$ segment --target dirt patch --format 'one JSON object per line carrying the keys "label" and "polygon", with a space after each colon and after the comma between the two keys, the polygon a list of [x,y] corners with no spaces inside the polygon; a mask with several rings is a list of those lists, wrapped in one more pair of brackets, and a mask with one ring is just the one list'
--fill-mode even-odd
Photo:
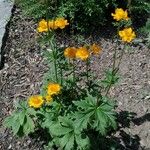
{"label": "dirt patch", "polygon": [[[123,149],[134,150],[146,149],[150,149],[150,145],[149,141],[150,137],[150,80],[150,50],[144,44],[135,46],[133,48],[134,51],[130,51],[130,53],[126,53],[124,56],[121,64],[119,73],[121,78],[119,83],[109,92],[117,100],[118,106],[117,111],[120,112],[120,116],[123,123],[120,127],[120,131],[119,131],[114,135],[114,139],[119,139],[119,143],[122,143]],[[13,109],[13,104],[19,99],[27,99],[30,95],[38,93],[40,89],[42,82],[42,78],[44,73],[47,69],[44,59],[41,54],[42,50],[37,42],[36,24],[34,23],[32,19],[26,18],[20,14],[20,10],[16,9],[14,16],[11,22],[9,37],[5,48],[6,52],[6,63],[4,69],[0,71],[0,106],[1,124],[5,117],[11,113]],[[1,126],[0,129],[0,149],[4,150],[8,149],[17,150],[38,150],[42,149],[43,142],[40,137],[35,139],[28,137],[21,139],[13,136],[9,130],[5,129]],[[107,67],[112,66],[111,61],[113,54],[112,47],[116,45],[110,39],[102,38],[99,36],[95,36],[93,39],[102,45],[103,51],[101,55],[92,59],[93,64],[92,66],[93,70],[95,70],[98,77],[102,78],[104,71]],[[124,116],[129,112],[134,113],[134,117],[131,122],[123,122]],[[120,44],[120,49],[122,46]]]}

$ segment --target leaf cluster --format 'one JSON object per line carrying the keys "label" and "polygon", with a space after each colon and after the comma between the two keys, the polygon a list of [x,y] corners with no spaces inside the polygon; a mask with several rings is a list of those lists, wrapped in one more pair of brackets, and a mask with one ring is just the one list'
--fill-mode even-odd
{"label": "leaf cluster", "polygon": [[148,18],[146,23],[145,27],[144,27],[140,30],[143,31],[146,35],[146,41],[148,46],[150,47],[150,18]]}
{"label": "leaf cluster", "polygon": [[76,0],[61,0],[57,1],[49,0],[27,0],[29,1],[23,0],[17,0],[16,3],[17,4],[23,9],[24,14],[32,17],[36,19],[46,18],[50,18],[61,17],[69,18],[71,23],[73,24],[72,28],[75,29],[77,28],[82,31],[83,30],[86,28],[99,25],[104,25],[105,21],[107,20],[107,16],[109,12],[108,10],[111,8],[116,6],[116,0],[100,0],[102,1],[94,0],[83,0],[76,2]]}
{"label": "leaf cluster", "polygon": [[140,1],[138,0],[135,0],[131,1],[131,11],[133,11],[133,13],[140,13],[138,12],[142,13],[147,12],[145,13],[150,13],[150,4],[149,0],[144,0]]}
{"label": "leaf cluster", "polygon": [[46,115],[45,120],[42,125],[43,127],[48,128],[53,140],[51,141],[50,141],[49,145],[51,145],[51,148],[55,145],[60,148],[66,150],[72,150],[79,149],[83,150],[86,149],[90,149],[93,145],[91,144],[93,139],[91,139],[91,134],[95,134],[93,132],[89,134],[90,130],[96,131],[99,133],[98,134],[104,137],[108,134],[107,133],[113,129],[116,129],[117,126],[116,121],[116,114],[113,109],[114,109],[114,104],[104,97],[100,100],[98,100],[94,97],[89,94],[88,95],[84,100],[79,101],[75,101],[73,102],[74,106],[71,108],[75,107],[76,109],[72,110],[71,113],[60,115],[57,118],[56,115],[49,115],[53,113],[52,112]]}
{"label": "leaf cluster", "polygon": [[27,134],[34,132],[35,128],[35,123],[33,118],[36,116],[36,112],[33,108],[29,108],[26,102],[24,101],[20,102],[19,104],[19,101],[16,105],[16,110],[10,115],[12,116],[9,116],[5,119],[4,124],[5,127],[11,128],[15,136],[16,135],[21,136],[25,135],[29,135]]}

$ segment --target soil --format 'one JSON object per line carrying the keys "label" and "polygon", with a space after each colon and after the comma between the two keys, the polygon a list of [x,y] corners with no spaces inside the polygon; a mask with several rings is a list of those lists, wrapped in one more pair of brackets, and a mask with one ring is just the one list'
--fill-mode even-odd
{"label": "soil", "polygon": [[[7,116],[13,111],[14,107],[14,103],[18,100],[23,99],[27,99],[31,95],[38,93],[42,84],[42,79],[44,72],[46,72],[48,68],[47,67],[44,59],[41,54],[43,50],[39,45],[37,41],[36,25],[34,21],[28,18],[21,15],[20,9],[17,8],[14,13],[13,17],[10,24],[9,35],[6,45],[5,49],[6,55],[6,60],[5,66],[0,72],[0,107],[1,111],[0,114],[1,118],[0,121],[1,125],[0,130],[0,150],[42,150],[44,142],[37,135],[36,138],[32,138],[32,136],[20,139],[13,135],[10,130],[6,129],[2,126],[3,119]],[[150,51],[144,43],[140,43],[138,44],[132,45],[132,49],[124,55],[119,71],[120,79],[119,83],[110,90],[110,95],[116,99],[118,105],[117,110],[119,115],[120,127],[118,131],[112,137],[122,145],[122,149],[133,150],[150,150],[150,142],[149,144],[150,136]],[[97,42],[102,45],[103,51],[100,56],[92,58],[92,67],[95,71],[98,78],[103,78],[104,72],[106,69],[112,65],[111,62],[113,56],[113,52],[112,47],[115,47],[116,43],[109,38],[104,38],[103,34],[98,36],[97,35],[93,36],[92,40]],[[127,120],[127,116],[128,112],[131,116],[131,121]],[[121,47],[122,48],[123,44],[118,47],[118,53]],[[64,44],[63,42],[60,44]]]}

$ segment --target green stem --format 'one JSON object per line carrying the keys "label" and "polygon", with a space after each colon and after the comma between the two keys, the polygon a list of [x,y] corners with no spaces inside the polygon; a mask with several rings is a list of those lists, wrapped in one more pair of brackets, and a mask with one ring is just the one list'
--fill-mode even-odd
{"label": "green stem", "polygon": [[116,47],[114,53],[113,57],[113,61],[112,72],[114,72],[116,64],[116,58],[117,54],[117,50]]}
{"label": "green stem", "polygon": [[63,70],[61,66],[60,67],[60,71],[61,81],[61,85],[63,85]]}
{"label": "green stem", "polygon": [[57,83],[58,81],[57,68],[57,58],[55,50],[53,48],[52,52],[53,51],[54,65],[55,73],[55,77]]}
{"label": "green stem", "polygon": [[46,8],[45,7],[46,11],[46,18],[47,22],[49,18],[49,9],[47,8],[49,8],[48,4],[48,0],[45,0]]}
{"label": "green stem", "polygon": [[121,53],[117,67],[117,69],[119,69],[122,59],[126,49],[127,49],[127,45],[125,45],[124,49],[122,49]]}
{"label": "green stem", "polygon": [[131,0],[128,0],[127,5],[128,10],[131,15]]}
{"label": "green stem", "polygon": [[[115,48],[114,58],[113,56],[113,61],[112,74],[113,77],[112,78],[113,80],[114,75],[115,76],[119,69],[123,56],[126,48],[127,48],[125,44],[125,47],[122,49],[121,54],[119,58],[119,61],[117,67],[116,64],[116,50]],[[105,96],[107,96],[111,87],[112,87],[113,83],[111,81],[109,85],[107,88]]]}
{"label": "green stem", "polygon": [[55,41],[53,41],[54,37],[52,37],[50,41],[51,49],[52,47],[53,61],[54,65],[55,77],[56,82],[58,82],[58,78],[57,69],[57,53],[54,43],[55,45]]}
{"label": "green stem", "polygon": [[89,61],[87,59],[86,64],[86,74],[87,80],[87,84],[89,84]]}
{"label": "green stem", "polygon": [[107,88],[105,95],[106,96],[107,96],[112,86],[112,82],[111,81]]}
{"label": "green stem", "polygon": [[[55,44],[54,46],[55,42],[53,39],[54,39],[53,35],[54,37],[54,33],[51,33],[51,32],[48,27],[48,37],[50,38],[50,45],[52,50],[53,58],[54,65],[55,75],[56,83],[58,81],[57,70],[57,54],[55,48]],[[47,6],[46,14],[47,26],[48,26],[48,23],[49,19],[48,21],[49,17],[49,11]],[[45,0],[45,2],[47,5],[48,7],[48,0]]]}
{"label": "green stem", "polygon": [[75,62],[73,58],[73,82],[75,83],[76,82],[75,75]]}
{"label": "green stem", "polygon": [[[113,55],[112,76],[115,76],[115,75],[117,72],[115,71],[117,69],[115,67],[116,66],[116,56],[117,56],[117,49],[116,48],[117,48],[117,46],[115,47],[114,55]],[[107,96],[113,84],[111,80],[109,85],[106,87],[106,93],[105,93],[105,96]],[[113,79],[113,77],[112,78]],[[117,44],[116,44],[117,45]]]}

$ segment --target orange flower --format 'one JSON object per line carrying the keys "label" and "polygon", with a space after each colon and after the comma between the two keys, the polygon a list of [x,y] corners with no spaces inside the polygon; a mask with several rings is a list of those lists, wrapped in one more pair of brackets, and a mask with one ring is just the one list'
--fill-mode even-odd
{"label": "orange flower", "polygon": [[90,46],[90,49],[93,51],[91,52],[97,55],[102,51],[102,49],[98,44],[97,46],[94,42],[94,44]]}
{"label": "orange flower", "polygon": [[60,93],[61,87],[59,84],[51,83],[48,85],[47,92],[47,94],[50,95],[56,95]]}
{"label": "orange flower", "polygon": [[46,94],[45,99],[47,103],[51,103],[53,100],[53,99],[51,95],[47,95]]}
{"label": "orange flower", "polygon": [[28,101],[29,106],[32,107],[36,108],[40,108],[44,102],[43,97],[39,95],[33,95],[35,96],[31,96]]}
{"label": "orange flower", "polygon": [[127,11],[125,11],[121,8],[118,8],[114,11],[116,12],[111,14],[116,21],[118,21],[123,20],[121,19],[128,20],[129,19]]}
{"label": "orange flower", "polygon": [[67,22],[68,21],[63,18],[58,18],[55,20],[49,20],[48,22],[44,19],[41,20],[38,25],[37,31],[40,32],[48,32],[48,30],[54,30],[58,28],[62,29],[66,27],[65,26],[69,25],[69,23]]}
{"label": "orange flower", "polygon": [[48,22],[49,29],[57,29],[58,27],[56,25],[55,21],[53,20],[49,21]]}
{"label": "orange flower", "polygon": [[79,48],[78,48],[76,53],[76,57],[82,60],[85,60],[89,58],[90,54],[86,47],[81,47]]}
{"label": "orange flower", "polygon": [[48,25],[46,20],[43,19],[39,22],[37,30],[39,32],[47,32],[48,30]]}
{"label": "orange flower", "polygon": [[57,18],[55,22],[56,26],[61,29],[65,28],[65,26],[69,25],[68,21],[63,18]]}
{"label": "orange flower", "polygon": [[69,47],[65,49],[64,53],[65,57],[74,59],[76,56],[77,49],[74,47]]}
{"label": "orange flower", "polygon": [[128,42],[130,42],[134,39],[135,39],[136,36],[134,30],[133,32],[132,28],[126,28],[124,29],[120,31],[119,30],[119,35],[122,39],[122,41],[130,43]]}

